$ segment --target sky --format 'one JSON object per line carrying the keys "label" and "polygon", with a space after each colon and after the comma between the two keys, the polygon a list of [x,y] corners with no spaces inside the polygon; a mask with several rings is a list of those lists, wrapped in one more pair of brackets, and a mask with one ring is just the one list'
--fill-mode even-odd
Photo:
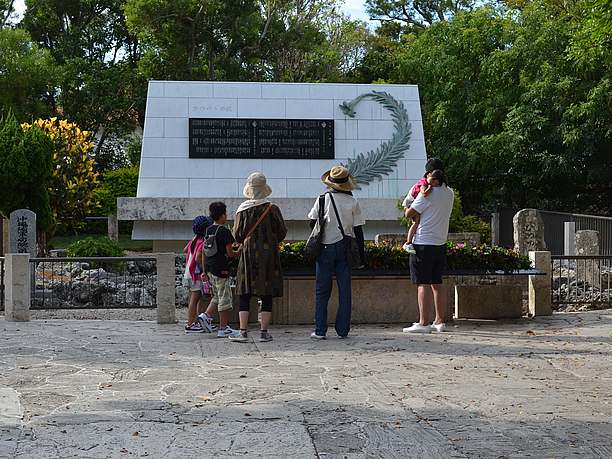
{"label": "sky", "polygon": [[[364,6],[365,0],[345,0],[344,11],[348,14],[355,19],[367,20],[369,19],[365,11],[365,7]],[[21,15],[25,9],[24,0],[17,0],[15,6],[17,12]]]}
{"label": "sky", "polygon": [[364,7],[365,0],[345,0],[344,11],[348,14],[354,19],[359,19],[367,21],[370,19],[365,11],[365,5]]}

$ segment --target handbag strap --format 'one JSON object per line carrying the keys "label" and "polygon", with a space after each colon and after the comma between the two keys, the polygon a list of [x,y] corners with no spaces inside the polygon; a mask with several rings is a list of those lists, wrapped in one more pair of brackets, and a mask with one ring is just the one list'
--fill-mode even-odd
{"label": "handbag strap", "polygon": [[346,237],[338,211],[334,200],[333,197],[332,193],[328,193],[330,197],[338,223],[338,227],[344,239]]}
{"label": "handbag strap", "polygon": [[318,205],[319,205],[318,209],[319,229],[319,234],[323,234],[325,223],[324,213],[325,211],[325,194],[323,194],[319,196]]}
{"label": "handbag strap", "polygon": [[270,203],[263,212],[255,223],[248,232],[244,239],[244,241],[248,240],[266,216],[270,211],[272,206],[272,203]]}

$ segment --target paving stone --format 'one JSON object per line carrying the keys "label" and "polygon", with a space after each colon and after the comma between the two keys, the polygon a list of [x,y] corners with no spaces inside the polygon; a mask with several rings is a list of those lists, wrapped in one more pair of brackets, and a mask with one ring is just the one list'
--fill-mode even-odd
{"label": "paving stone", "polygon": [[52,319],[20,323],[0,322],[0,458],[116,458],[135,457],[172,458],[210,457],[355,458],[433,458],[612,457],[612,368],[612,310],[503,322],[458,321],[444,334],[407,336],[397,327],[356,326],[347,340],[310,341],[308,328],[273,329],[275,342],[240,345],[205,334],[185,335],[179,325],[158,325],[152,321]]}

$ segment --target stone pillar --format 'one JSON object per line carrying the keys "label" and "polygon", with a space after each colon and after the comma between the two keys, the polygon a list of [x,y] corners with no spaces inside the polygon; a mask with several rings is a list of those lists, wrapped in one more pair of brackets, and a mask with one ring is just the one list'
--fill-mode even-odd
{"label": "stone pillar", "polygon": [[7,254],[11,252],[10,247],[10,220],[5,218],[3,220],[3,229],[2,227],[3,232],[2,236],[3,240],[3,255]]}
{"label": "stone pillar", "polygon": [[500,213],[496,212],[491,215],[491,231],[492,245],[499,245],[500,239]]}
{"label": "stone pillar", "polygon": [[571,256],[575,255],[575,239],[576,237],[575,222],[564,222],[564,255]]}
{"label": "stone pillar", "polygon": [[175,288],[175,253],[160,253],[156,255],[157,277],[157,322],[160,324],[170,324],[176,323]]}
{"label": "stone pillar", "polygon": [[551,261],[551,253],[547,251],[530,251],[528,254],[534,268],[547,274],[543,275],[529,275],[529,313],[534,316],[552,315],[552,306],[551,301],[552,287],[551,274],[552,270]]}
{"label": "stone pillar", "polygon": [[117,213],[116,212],[108,215],[108,236],[111,240],[116,241],[118,241],[119,232],[118,223]]}
{"label": "stone pillar", "polygon": [[30,262],[29,261],[30,257],[28,253],[23,254],[6,254],[5,259],[5,319],[9,321],[30,321],[31,288]]}
{"label": "stone pillar", "polygon": [[514,238],[515,249],[522,255],[526,255],[531,251],[539,251],[546,250],[546,246],[544,238],[544,224],[540,214],[537,209],[522,209],[513,216]]}
{"label": "stone pillar", "polygon": [[[576,232],[575,237],[575,254],[581,256],[594,256],[600,254],[599,243],[599,232],[595,230],[581,230]],[[583,260],[576,260],[576,281],[585,283],[591,286],[598,286],[600,282],[600,260],[589,259]]]}

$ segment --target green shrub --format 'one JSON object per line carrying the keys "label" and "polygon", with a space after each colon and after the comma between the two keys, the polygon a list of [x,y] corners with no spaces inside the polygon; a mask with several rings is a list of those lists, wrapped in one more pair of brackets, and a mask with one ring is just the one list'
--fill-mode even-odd
{"label": "green shrub", "polygon": [[136,196],[139,170],[137,166],[121,168],[113,171],[106,172],[103,176],[101,185],[96,191],[97,200],[103,214],[107,215],[116,211],[117,206],[116,201],[118,197],[131,197]]}
{"label": "green shrub", "polygon": [[67,254],[71,257],[120,257],[125,255],[118,243],[106,237],[100,237],[96,238],[92,237],[87,237],[73,243],[67,247]]}
{"label": "green shrub", "polygon": [[447,245],[447,266],[450,271],[468,271],[472,270],[485,271],[499,271],[510,272],[522,269],[531,269],[531,262],[527,256],[521,255],[516,251],[497,246],[482,244],[475,246],[471,246],[467,244],[449,242]]}
{"label": "green shrub", "polygon": [[[449,225],[449,232],[453,233],[470,232],[479,232],[481,243],[491,243],[491,230],[490,223],[476,216],[470,215],[466,216],[463,214],[462,203],[460,193],[456,190],[454,190],[455,195]],[[402,201],[398,201],[398,208],[402,211],[402,215],[400,219],[400,223],[407,228],[412,224],[412,221],[403,216],[404,209],[402,205]]]}
{"label": "green shrub", "polygon": [[12,211],[22,208],[30,209],[37,214],[37,227],[42,230],[50,232],[54,223],[53,214],[50,205],[49,190],[53,168],[52,163],[53,143],[49,136],[40,129],[36,128],[24,130],[13,115],[10,114],[0,119],[0,195],[0,213],[7,217]]}
{"label": "green shrub", "polygon": [[480,239],[482,243],[491,243],[491,228],[490,223],[476,216],[469,215],[461,218],[456,225],[452,232],[476,232],[480,234]]}
{"label": "green shrub", "polygon": [[[485,245],[471,246],[460,243],[448,242],[447,247],[447,260],[449,271],[499,271],[510,272],[521,269],[529,269],[532,265],[527,257],[519,255],[516,251],[494,246]],[[404,271],[408,270],[409,254],[400,247],[395,245],[387,244],[376,245],[369,242],[366,246],[366,260],[368,269],[376,271]],[[281,264],[285,270],[303,270],[313,266],[306,259],[304,255],[304,242],[290,243],[281,244]]]}

